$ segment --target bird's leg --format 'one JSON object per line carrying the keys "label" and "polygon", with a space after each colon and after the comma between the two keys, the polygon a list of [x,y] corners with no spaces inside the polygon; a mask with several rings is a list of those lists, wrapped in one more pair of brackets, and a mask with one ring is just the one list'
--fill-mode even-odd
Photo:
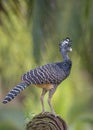
{"label": "bird's leg", "polygon": [[47,91],[47,90],[43,88],[42,91],[41,98],[40,96],[42,107],[42,113],[46,112],[45,111],[44,106],[44,97]]}
{"label": "bird's leg", "polygon": [[48,103],[50,107],[52,114],[56,115],[54,110],[51,104],[51,99],[54,93],[55,93],[56,87],[55,85],[51,90],[49,90]]}

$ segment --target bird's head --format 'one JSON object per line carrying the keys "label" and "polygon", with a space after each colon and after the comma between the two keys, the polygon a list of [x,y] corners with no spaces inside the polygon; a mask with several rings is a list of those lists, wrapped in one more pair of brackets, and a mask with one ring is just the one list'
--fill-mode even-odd
{"label": "bird's head", "polygon": [[61,51],[66,53],[72,51],[72,47],[71,49],[72,44],[72,40],[71,39],[67,37],[68,38],[66,38],[60,42],[59,47],[60,45],[60,51]]}

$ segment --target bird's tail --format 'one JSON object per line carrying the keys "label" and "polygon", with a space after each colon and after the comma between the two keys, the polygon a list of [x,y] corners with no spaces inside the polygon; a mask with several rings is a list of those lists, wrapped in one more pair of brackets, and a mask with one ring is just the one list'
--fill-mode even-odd
{"label": "bird's tail", "polygon": [[5,98],[2,103],[6,104],[7,103],[11,101],[13,99],[22,91],[30,84],[27,84],[26,82],[22,82],[20,83],[11,90]]}

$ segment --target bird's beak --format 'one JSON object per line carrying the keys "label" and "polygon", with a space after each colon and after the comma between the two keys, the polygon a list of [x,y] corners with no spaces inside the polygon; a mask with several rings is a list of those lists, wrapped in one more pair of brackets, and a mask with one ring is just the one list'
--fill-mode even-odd
{"label": "bird's beak", "polygon": [[70,53],[72,50],[71,46],[69,49]]}

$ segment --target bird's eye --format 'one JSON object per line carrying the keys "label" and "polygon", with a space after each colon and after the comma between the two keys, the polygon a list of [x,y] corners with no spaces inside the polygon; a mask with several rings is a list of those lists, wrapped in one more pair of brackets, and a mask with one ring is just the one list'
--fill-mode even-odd
{"label": "bird's eye", "polygon": [[68,43],[65,43],[66,46],[68,46]]}

